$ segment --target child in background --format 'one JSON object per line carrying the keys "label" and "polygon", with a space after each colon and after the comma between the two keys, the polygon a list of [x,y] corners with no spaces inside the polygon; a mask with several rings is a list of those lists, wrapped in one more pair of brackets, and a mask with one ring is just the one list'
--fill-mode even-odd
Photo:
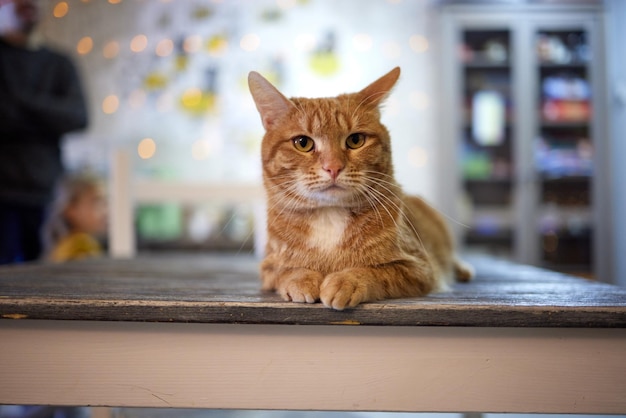
{"label": "child in background", "polygon": [[102,255],[102,247],[97,238],[106,232],[107,216],[104,185],[100,179],[91,174],[82,173],[67,176],[61,180],[51,209],[49,218],[44,228],[44,243],[46,250],[46,260],[57,263]]}

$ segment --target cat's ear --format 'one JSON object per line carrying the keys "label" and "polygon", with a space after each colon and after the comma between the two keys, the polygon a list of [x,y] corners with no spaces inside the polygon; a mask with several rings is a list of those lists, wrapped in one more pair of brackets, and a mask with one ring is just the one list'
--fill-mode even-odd
{"label": "cat's ear", "polygon": [[267,80],[257,72],[253,71],[249,73],[248,80],[249,88],[257,108],[260,114],[264,128],[267,130],[281,117],[292,109],[295,105],[281,93]]}
{"label": "cat's ear", "polygon": [[374,106],[379,106],[383,100],[387,97],[389,93],[397,81],[400,75],[400,67],[395,67],[395,68],[366,87],[358,93],[364,103]]}

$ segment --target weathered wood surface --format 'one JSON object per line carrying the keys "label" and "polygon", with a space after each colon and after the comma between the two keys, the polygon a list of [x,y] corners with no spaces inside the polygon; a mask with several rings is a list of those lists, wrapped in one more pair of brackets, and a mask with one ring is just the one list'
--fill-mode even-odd
{"label": "weathered wood surface", "polygon": [[277,295],[260,291],[256,260],[250,256],[211,255],[161,255],[143,256],[130,260],[103,259],[57,265],[36,264],[0,267],[0,317],[4,319],[31,319],[227,323],[295,324],[316,325],[325,324],[411,326],[554,327],[626,327],[626,289],[488,258],[471,258],[478,272],[474,281],[468,284],[455,284],[451,291],[420,298],[399,299],[363,304],[357,308],[340,312],[331,310],[319,304],[299,304],[283,302]]}

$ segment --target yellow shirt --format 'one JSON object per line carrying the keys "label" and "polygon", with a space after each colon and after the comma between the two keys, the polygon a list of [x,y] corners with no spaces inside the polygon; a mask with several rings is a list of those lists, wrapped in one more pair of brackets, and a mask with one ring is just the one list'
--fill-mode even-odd
{"label": "yellow shirt", "polygon": [[50,261],[57,262],[57,263],[102,255],[102,249],[99,243],[95,238],[88,234],[80,232],[72,233],[60,241],[53,249],[49,257]]}

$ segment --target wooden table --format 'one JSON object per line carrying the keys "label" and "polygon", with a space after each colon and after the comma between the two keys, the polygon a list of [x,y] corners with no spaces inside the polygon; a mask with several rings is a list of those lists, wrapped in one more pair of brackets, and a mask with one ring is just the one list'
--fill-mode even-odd
{"label": "wooden table", "polygon": [[260,292],[255,259],[247,256],[211,255],[152,255],[129,260],[99,260],[61,265],[29,265],[0,267],[0,381],[0,403],[19,404],[266,409],[357,410],[463,412],[626,413],[626,289],[487,258],[472,258],[479,274],[471,284],[457,284],[450,292],[423,297],[366,304],[338,313],[321,305],[284,303],[276,295]]}

